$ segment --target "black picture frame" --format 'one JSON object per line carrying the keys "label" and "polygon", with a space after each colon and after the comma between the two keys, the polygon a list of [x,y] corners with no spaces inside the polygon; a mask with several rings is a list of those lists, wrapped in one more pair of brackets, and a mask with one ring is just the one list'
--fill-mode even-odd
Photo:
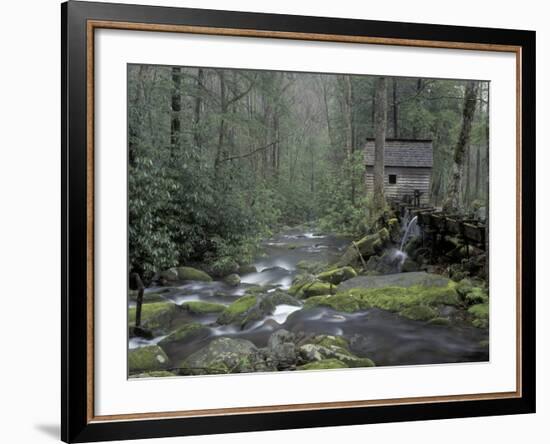
{"label": "black picture frame", "polygon": [[[61,5],[62,102],[62,276],[62,384],[61,439],[66,442],[84,442],[314,427],[530,413],[535,412],[535,32],[527,31],[299,16],[70,1]],[[274,32],[375,38],[449,43],[456,42],[489,45],[512,45],[521,49],[521,113],[530,117],[521,119],[521,137],[519,143],[521,185],[518,189],[521,209],[521,258],[521,302],[520,335],[521,395],[512,398],[486,399],[379,405],[358,407],[341,407],[288,411],[257,412],[189,417],[107,421],[97,421],[90,417],[89,377],[92,370],[88,357],[90,338],[93,333],[93,321],[87,298],[89,291],[89,192],[87,148],[90,136],[87,131],[87,79],[90,73],[87,67],[87,25],[90,20],[169,25],[179,25]]]}

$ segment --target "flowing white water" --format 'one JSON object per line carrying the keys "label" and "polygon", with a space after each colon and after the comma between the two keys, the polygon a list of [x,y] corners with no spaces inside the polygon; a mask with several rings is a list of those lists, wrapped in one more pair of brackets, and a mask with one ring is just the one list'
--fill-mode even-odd
{"label": "flowing white water", "polygon": [[402,252],[406,242],[414,229],[416,228],[417,224],[418,216],[416,216],[412,218],[408,224],[404,234],[402,238],[399,250]]}

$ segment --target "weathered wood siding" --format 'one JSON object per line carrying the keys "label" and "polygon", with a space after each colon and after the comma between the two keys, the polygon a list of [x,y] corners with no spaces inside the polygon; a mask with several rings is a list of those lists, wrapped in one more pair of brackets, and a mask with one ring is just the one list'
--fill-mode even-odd
{"label": "weathered wood siding", "polygon": [[[430,200],[431,178],[431,168],[413,167],[396,167],[386,166],[384,174],[384,186],[386,199],[396,199],[400,200],[407,195],[413,196],[414,190],[418,190],[422,193],[420,200],[421,204],[428,204]],[[368,193],[373,193],[373,166],[367,166],[365,176],[366,188]],[[389,184],[389,176],[392,174],[396,175],[396,184]]]}

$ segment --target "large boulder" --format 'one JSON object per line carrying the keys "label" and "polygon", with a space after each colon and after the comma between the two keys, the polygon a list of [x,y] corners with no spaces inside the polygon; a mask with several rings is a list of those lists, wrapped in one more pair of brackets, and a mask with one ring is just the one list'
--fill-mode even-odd
{"label": "large boulder", "polygon": [[301,293],[304,298],[308,298],[313,296],[326,295],[333,293],[335,286],[329,283],[317,281],[310,284],[307,284],[300,289]]}
{"label": "large boulder", "polygon": [[378,232],[364,237],[358,241],[351,244],[341,258],[337,261],[336,265],[340,267],[357,264],[360,260],[360,256],[362,256],[363,260],[367,260],[370,256],[381,253],[388,245],[390,240],[390,234],[387,228],[381,228]]}
{"label": "large boulder", "polygon": [[274,368],[269,366],[265,359],[264,354],[259,351],[252,342],[242,339],[234,339],[225,337],[221,337],[212,341],[205,347],[192,354],[179,364],[179,373],[185,375],[223,374],[232,373],[239,373],[274,370]]}
{"label": "large boulder", "polygon": [[297,354],[295,342],[295,335],[287,330],[281,329],[273,333],[268,340],[267,352],[268,351],[269,358],[279,370],[283,370],[293,366],[296,362],[296,354]]}
{"label": "large boulder", "polygon": [[231,273],[233,274],[230,274],[224,278],[224,282],[229,285],[235,287],[239,285],[241,281],[241,279],[239,275],[235,273]]}
{"label": "large boulder", "polygon": [[347,312],[352,312],[369,309],[374,307],[399,313],[410,318],[428,320],[429,315],[436,316],[439,308],[445,306],[460,306],[461,302],[456,289],[456,283],[441,276],[414,272],[390,275],[359,277],[346,281],[339,286],[337,294],[332,296],[319,296],[308,299],[304,304],[305,309],[317,306],[326,306],[338,311]]}
{"label": "large boulder", "polygon": [[128,358],[128,366],[130,374],[137,374],[154,371],[164,370],[170,366],[170,360],[162,348],[157,345],[153,345],[130,350],[129,349]]}
{"label": "large boulder", "polygon": [[226,306],[222,304],[215,303],[203,301],[189,301],[181,304],[181,308],[185,309],[189,312],[193,314],[200,315],[219,313],[225,310]]}
{"label": "large boulder", "polygon": [[200,281],[209,282],[213,280],[208,274],[203,271],[190,267],[178,267],[177,269],[178,279],[182,281]]}
{"label": "large boulder", "polygon": [[354,355],[346,348],[335,345],[326,345],[308,343],[301,346],[298,351],[299,356],[301,360],[307,362],[322,361],[328,359],[335,359],[345,364],[346,367],[351,367],[355,368],[360,367],[371,367],[375,365],[373,361],[367,358],[361,358]]}
{"label": "large boulder", "polygon": [[[172,302],[156,302],[156,303],[142,304],[141,321],[141,327],[145,329],[149,330],[158,334],[163,334],[167,333],[177,326],[181,321],[181,319],[185,314],[181,308]],[[136,315],[136,307],[129,308],[128,317],[129,326],[134,327]]]}
{"label": "large boulder", "polygon": [[169,282],[194,281],[203,281],[208,282],[213,280],[207,273],[192,267],[175,267],[167,270],[162,271],[159,275],[161,280]]}
{"label": "large boulder", "polygon": [[189,342],[198,338],[207,336],[209,333],[209,329],[201,324],[194,322],[190,322],[192,323],[185,324],[181,326],[161,340],[158,345],[166,349],[170,354],[170,348],[173,348],[173,345],[178,344]]}
{"label": "large boulder", "polygon": [[223,325],[227,324],[236,323],[243,323],[245,320],[249,311],[258,303],[258,296],[254,295],[246,295],[241,297],[223,310],[217,320],[218,323]]}
{"label": "large boulder", "polygon": [[352,278],[357,276],[357,274],[353,268],[348,266],[337,268],[330,270],[321,273],[316,276],[318,280],[336,285],[344,281]]}
{"label": "large boulder", "polygon": [[278,290],[265,294],[248,294],[240,298],[224,310],[217,319],[218,323],[223,325],[228,324],[239,324],[243,326],[247,323],[260,320],[269,315],[273,314],[278,305],[285,305],[300,306],[301,302],[293,296],[289,295],[282,291]]}
{"label": "large boulder", "polygon": [[409,272],[405,273],[398,273],[379,276],[361,276],[345,281],[338,286],[337,291],[341,292],[356,288],[368,289],[373,288],[396,287],[406,288],[416,286],[420,286],[444,288],[451,284],[451,280],[441,275],[423,272]]}

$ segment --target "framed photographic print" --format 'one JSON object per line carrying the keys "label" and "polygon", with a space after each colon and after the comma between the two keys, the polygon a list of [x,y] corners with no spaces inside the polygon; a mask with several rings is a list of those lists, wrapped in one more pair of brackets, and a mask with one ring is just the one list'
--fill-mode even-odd
{"label": "framed photographic print", "polygon": [[79,442],[535,412],[535,32],[523,31],[68,1],[62,5],[62,254],[62,440]]}

